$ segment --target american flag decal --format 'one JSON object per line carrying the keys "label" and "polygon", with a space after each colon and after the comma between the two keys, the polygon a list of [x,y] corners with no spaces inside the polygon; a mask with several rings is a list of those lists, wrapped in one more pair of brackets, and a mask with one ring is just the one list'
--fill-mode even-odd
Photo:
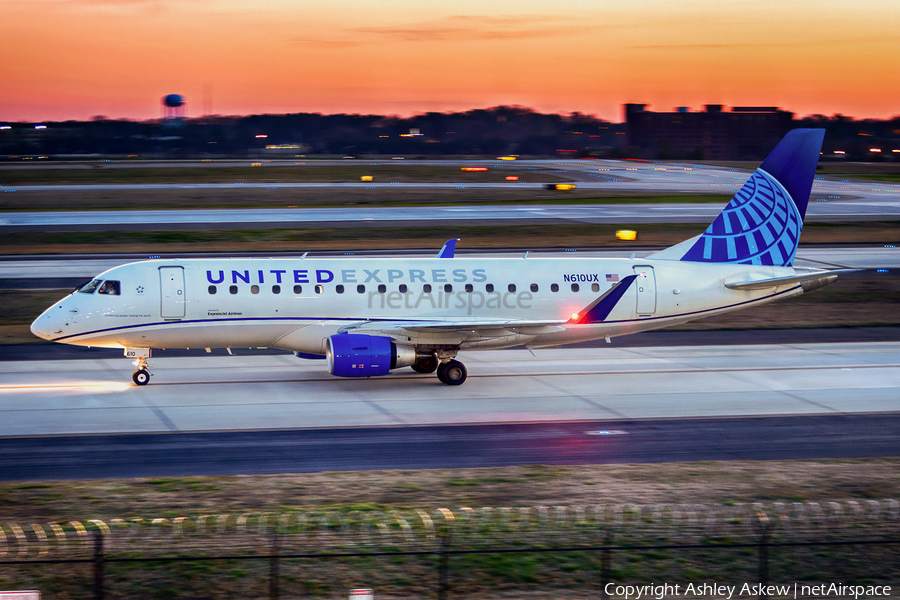
{"label": "american flag decal", "polygon": [[618,282],[619,280],[619,275],[617,274],[606,274],[606,281],[609,282]]}

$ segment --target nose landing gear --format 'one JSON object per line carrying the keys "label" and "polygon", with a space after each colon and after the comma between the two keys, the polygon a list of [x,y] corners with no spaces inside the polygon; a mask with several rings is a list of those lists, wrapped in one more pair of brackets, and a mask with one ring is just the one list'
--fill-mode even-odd
{"label": "nose landing gear", "polygon": [[151,376],[150,372],[146,369],[141,369],[134,371],[132,378],[135,384],[140,386],[148,384]]}
{"label": "nose landing gear", "polygon": [[141,386],[148,384],[151,376],[149,369],[148,359],[150,355],[150,348],[145,348],[135,349],[126,347],[124,356],[137,359],[133,363],[138,369],[133,374],[132,379],[135,384]]}

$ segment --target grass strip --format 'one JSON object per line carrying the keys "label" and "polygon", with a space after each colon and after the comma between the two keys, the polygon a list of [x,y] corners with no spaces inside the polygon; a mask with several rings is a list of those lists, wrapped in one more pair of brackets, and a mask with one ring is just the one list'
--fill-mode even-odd
{"label": "grass strip", "polygon": [[631,193],[618,190],[581,190],[557,191],[517,189],[513,184],[507,189],[368,189],[364,186],[339,189],[285,189],[274,185],[263,189],[244,188],[240,186],[225,189],[105,190],[87,190],[16,191],[13,187],[0,194],[0,211],[121,210],[264,208],[294,208],[406,206],[465,206],[469,205],[584,204],[702,203],[718,203],[724,206],[730,199],[730,195],[708,194],[663,194]]}

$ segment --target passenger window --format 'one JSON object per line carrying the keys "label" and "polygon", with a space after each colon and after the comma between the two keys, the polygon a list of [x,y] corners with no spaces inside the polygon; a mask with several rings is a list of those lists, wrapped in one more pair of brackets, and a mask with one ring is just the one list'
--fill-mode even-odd
{"label": "passenger window", "polygon": [[215,285],[210,285],[208,288],[208,292],[210,295],[214,295],[217,293],[217,289]]}
{"label": "passenger window", "polygon": [[534,283],[533,282],[530,286],[531,293],[532,292],[538,292],[539,288],[538,284]]}
{"label": "passenger window", "polygon": [[94,293],[100,284],[102,280],[95,279],[77,288],[78,292],[90,294]]}
{"label": "passenger window", "polygon": [[516,285],[514,284],[509,284],[508,286],[508,290],[511,294],[512,293],[516,292]]}
{"label": "passenger window", "polygon": [[254,294],[258,294],[260,289],[258,285],[252,285],[251,288],[251,293]]}
{"label": "passenger window", "polygon": [[400,284],[399,287],[399,292],[403,293],[407,293],[408,289],[407,285],[405,284]]}
{"label": "passenger window", "polygon": [[452,292],[453,289],[452,284],[445,284],[444,287],[444,292],[448,293]]}
{"label": "passenger window", "polygon": [[302,293],[302,286],[298,285],[294,285],[293,288],[293,293],[298,295]]}
{"label": "passenger window", "polygon": [[344,286],[339,284],[340,285],[336,285],[335,290],[338,294],[343,294],[344,292]]}
{"label": "passenger window", "polygon": [[386,293],[386,285],[382,284],[379,284],[377,289],[379,293]]}
{"label": "passenger window", "polygon": [[318,294],[322,294],[324,290],[324,287],[321,285],[316,285],[315,288],[315,293]]}
{"label": "passenger window", "polygon": [[559,287],[558,284],[554,283],[552,284],[551,285],[551,292],[557,292],[559,291]]}
{"label": "passenger window", "polygon": [[423,293],[431,293],[432,291],[432,286],[429,284],[425,284],[423,287]]}
{"label": "passenger window", "polygon": [[490,293],[494,291],[494,285],[490,283],[487,283],[485,287],[486,292]]}
{"label": "passenger window", "polygon": [[281,290],[280,285],[273,285],[272,288],[272,293],[275,294],[280,294]]}
{"label": "passenger window", "polygon": [[238,293],[238,287],[235,285],[231,285],[229,288],[229,292],[234,295]]}
{"label": "passenger window", "polygon": [[580,289],[578,284],[577,283],[573,283],[571,286],[571,291],[574,292],[578,292],[579,290]]}
{"label": "passenger window", "polygon": [[470,293],[473,292],[473,288],[474,289],[472,284],[466,284],[465,287],[465,291]]}
{"label": "passenger window", "polygon": [[599,284],[597,283],[593,283],[591,287],[592,291],[596,293],[597,292],[599,292],[600,288]]}
{"label": "passenger window", "polygon": [[113,280],[106,280],[100,287],[98,291],[99,294],[112,295],[120,295],[120,282]]}
{"label": "passenger window", "polygon": [[365,293],[365,286],[361,284],[357,286],[357,292],[361,294],[364,293]]}

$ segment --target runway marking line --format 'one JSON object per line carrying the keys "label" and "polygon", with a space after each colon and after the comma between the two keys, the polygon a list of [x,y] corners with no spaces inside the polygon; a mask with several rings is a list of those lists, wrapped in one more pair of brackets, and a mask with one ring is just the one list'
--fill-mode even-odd
{"label": "runway marking line", "polygon": [[[900,368],[900,364],[884,364],[882,365],[857,365],[762,367],[758,368],[751,367],[718,369],[671,369],[624,371],[613,371],[530,373],[508,373],[471,375],[470,378],[493,378],[531,376],[539,377],[582,376],[646,375],[651,374],[729,373],[738,372],[823,370],[886,369]],[[172,382],[158,382],[153,386],[214,385],[255,384],[274,383],[348,382],[347,378],[323,378],[305,379],[277,379],[255,380]],[[76,384],[28,385],[0,386],[0,391],[88,388],[119,388],[123,390],[140,386],[123,382]],[[413,375],[395,375],[371,380],[372,382],[383,381],[412,380],[429,381],[431,378]],[[364,378],[367,382],[371,378]]]}
{"label": "runway marking line", "polygon": [[124,390],[133,385],[122,382],[108,382],[106,383],[61,384],[56,384],[42,385],[34,384],[12,385],[6,385],[0,386],[0,391],[29,390],[60,389],[115,388]]}

